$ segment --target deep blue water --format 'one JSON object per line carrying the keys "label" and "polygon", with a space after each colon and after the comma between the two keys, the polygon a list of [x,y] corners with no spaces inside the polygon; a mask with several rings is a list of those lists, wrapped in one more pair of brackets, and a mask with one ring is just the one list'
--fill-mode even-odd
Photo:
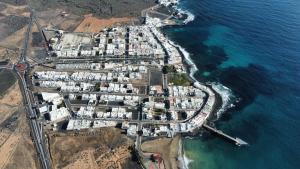
{"label": "deep blue water", "polygon": [[237,147],[217,137],[211,136],[201,137],[193,140],[185,139],[184,146],[187,156],[194,161],[188,166],[193,169],[266,169],[293,169],[300,168],[300,0],[182,0],[180,6],[192,12],[197,17],[194,21],[184,26],[167,28],[163,29],[165,33],[188,51],[199,70],[196,74],[196,78],[202,81],[217,81],[230,88],[237,97],[242,98],[236,108],[228,111],[215,123],[217,127],[232,135],[237,136],[247,141],[251,145],[247,147]]}

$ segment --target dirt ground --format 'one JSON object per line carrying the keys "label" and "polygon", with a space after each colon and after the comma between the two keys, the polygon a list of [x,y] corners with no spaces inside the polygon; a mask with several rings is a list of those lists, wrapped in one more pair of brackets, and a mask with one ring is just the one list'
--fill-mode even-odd
{"label": "dirt ground", "polygon": [[113,128],[105,128],[95,131],[85,131],[80,133],[74,134],[74,132],[68,133],[51,133],[48,135],[49,139],[51,158],[52,158],[53,168],[77,169],[106,169],[111,168],[118,169],[122,169],[125,164],[129,162],[135,168],[139,168],[136,162],[131,160],[131,148],[134,142],[125,136],[126,135],[121,134],[119,129]]}
{"label": "dirt ground", "polygon": [[[1,135],[3,140],[6,140],[1,144],[0,151],[0,168],[10,169],[14,169],[23,168],[30,169],[39,168],[39,164],[37,160],[37,156],[32,142],[29,135],[29,131],[27,123],[25,119],[24,115],[20,115],[18,121],[18,125],[15,131],[9,131],[6,129],[2,127],[0,135]],[[23,112],[18,112],[21,113],[25,113]]]}
{"label": "dirt ground", "polygon": [[179,144],[180,140],[180,136],[177,136],[173,138],[161,138],[149,141],[144,142],[141,146],[143,152],[156,153],[157,153],[161,154],[166,169],[174,169],[178,168],[179,163],[177,159],[178,157]]}
{"label": "dirt ground", "polygon": [[20,90],[17,82],[8,89],[0,99],[0,135],[0,168],[7,169],[16,169],[20,168],[25,169],[31,169],[40,168],[36,152],[30,137],[30,132],[27,119],[25,113],[24,109],[22,105],[22,98]]}
{"label": "dirt ground", "polygon": [[[11,2],[7,0],[0,0],[0,4],[1,8],[0,13],[0,60],[9,59],[13,62],[16,62],[19,54],[19,50],[22,46],[25,30],[26,32],[29,16],[29,11],[27,6],[22,2],[18,3],[15,1],[13,1],[17,3],[9,3]],[[3,3],[6,2],[8,3]]]}
{"label": "dirt ground", "polygon": [[25,3],[21,5],[11,4],[7,3],[8,1],[5,3],[4,0],[1,0],[0,3],[1,6],[5,6],[6,7],[1,10],[0,9],[0,13],[3,15],[19,15],[27,17],[29,17],[30,14],[28,8],[26,4],[25,6]]}
{"label": "dirt ground", "polygon": [[22,96],[17,82],[16,81],[14,85],[9,88],[4,96],[0,98],[0,105],[7,105],[12,107],[13,106],[19,106],[20,102],[21,104]]}
{"label": "dirt ground", "polygon": [[102,18],[107,18],[118,17],[116,18],[125,17],[139,17],[142,10],[151,7],[155,5],[155,0],[62,0],[49,0],[45,1],[35,0],[28,0],[32,7],[38,11],[44,11],[48,9],[58,9],[58,8],[63,10],[67,13],[71,13],[75,15],[81,16],[92,13],[97,17]]}
{"label": "dirt ground", "polygon": [[[17,82],[14,83],[4,94],[4,95],[0,97],[0,123],[1,123],[14,113],[14,112],[18,110],[20,103],[21,105],[21,100],[22,98],[20,90]],[[2,84],[1,86],[3,86]]]}
{"label": "dirt ground", "polygon": [[47,28],[54,28],[72,32],[76,27],[80,24],[84,17],[70,13],[67,12],[59,7],[53,9],[49,9],[38,11],[36,11],[36,15],[39,23],[42,27]]}
{"label": "dirt ground", "polygon": [[21,48],[23,43],[24,35],[27,29],[27,26],[24,26],[24,27],[11,34],[7,37],[2,39],[0,42],[0,46],[10,49],[19,49]]}
{"label": "dirt ground", "polygon": [[75,32],[87,32],[96,33],[105,28],[115,26],[122,24],[130,23],[136,20],[137,19],[127,17],[119,18],[101,19],[97,19],[99,18],[88,16],[90,17],[86,17],[75,30]]}

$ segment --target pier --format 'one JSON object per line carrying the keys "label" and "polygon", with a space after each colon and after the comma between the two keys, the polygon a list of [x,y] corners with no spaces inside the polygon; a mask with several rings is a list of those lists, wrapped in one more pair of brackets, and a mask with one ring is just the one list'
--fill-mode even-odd
{"label": "pier", "polygon": [[203,127],[208,130],[213,132],[229,140],[230,141],[234,142],[236,145],[241,146],[248,145],[248,143],[239,138],[236,137],[236,138],[233,137],[228,135],[222,131],[212,127],[206,124],[203,124]]}

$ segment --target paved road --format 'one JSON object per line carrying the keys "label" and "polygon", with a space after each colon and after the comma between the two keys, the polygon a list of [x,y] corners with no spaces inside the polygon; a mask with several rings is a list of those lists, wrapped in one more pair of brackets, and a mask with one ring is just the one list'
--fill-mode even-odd
{"label": "paved road", "polygon": [[157,9],[160,5],[158,3],[157,5],[150,7],[141,11],[141,17],[146,17],[146,16],[149,11]]}
{"label": "paved road", "polygon": [[142,132],[142,119],[143,119],[142,115],[143,109],[142,110],[141,100],[139,99],[138,115],[138,119],[136,120],[137,122],[137,130],[138,132],[136,136],[136,148],[140,156],[143,157],[143,153],[141,149],[142,135],[140,132]]}
{"label": "paved road", "polygon": [[21,91],[23,96],[25,108],[30,119],[29,121],[32,135],[42,166],[43,169],[51,169],[51,160],[50,160],[48,152],[44,142],[42,130],[40,124],[36,119],[36,111],[33,105],[33,101],[30,96],[31,93],[28,87],[27,83],[25,79],[28,79],[27,72],[29,72],[30,65],[29,64],[26,57],[31,31],[32,23],[33,22],[32,13],[30,16],[30,21],[25,35],[23,47],[20,56],[18,64],[23,64],[27,65],[26,69],[22,72],[18,70],[17,70],[15,66],[13,70],[14,70],[18,76]]}
{"label": "paved road", "polygon": [[40,125],[36,119],[36,112],[32,105],[32,101],[30,98],[29,94],[29,90],[26,83],[25,78],[21,73],[16,70],[15,70],[18,76],[20,83],[21,90],[22,92],[26,110],[28,115],[30,118],[29,122],[30,122],[31,131],[33,139],[37,149],[38,154],[40,158],[42,165],[44,169],[49,169],[51,168],[51,164],[50,159],[48,155],[48,152],[44,143],[43,134],[41,131],[41,129]]}

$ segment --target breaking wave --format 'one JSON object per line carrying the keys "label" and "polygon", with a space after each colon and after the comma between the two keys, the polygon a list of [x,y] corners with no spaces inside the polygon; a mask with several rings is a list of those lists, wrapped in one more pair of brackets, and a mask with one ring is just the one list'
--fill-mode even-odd
{"label": "breaking wave", "polygon": [[183,146],[182,140],[180,140],[179,145],[179,154],[178,159],[180,163],[180,168],[183,169],[189,169],[188,165],[192,162],[194,161],[190,159],[186,156],[186,155],[182,146]]}
{"label": "breaking wave", "polygon": [[235,107],[234,102],[237,101],[237,100],[232,91],[232,90],[225,86],[220,83],[214,82],[212,82],[211,85],[213,89],[214,90],[219,94],[220,94],[222,101],[222,106],[218,112],[217,113],[217,118],[219,118],[224,112],[230,108]]}
{"label": "breaking wave", "polygon": [[195,15],[190,12],[187,10],[183,10],[179,8],[176,9],[181,12],[186,14],[187,16],[187,18],[182,22],[185,24],[186,24],[194,20],[195,19]]}
{"label": "breaking wave", "polygon": [[194,75],[198,70],[197,66],[195,64],[191,58],[189,53],[182,47],[181,46],[174,43],[173,41],[169,40],[169,43],[178,48],[183,55],[186,62],[189,65],[190,69],[189,71],[191,72],[189,74],[192,79],[196,81],[197,81],[195,77],[194,76]]}
{"label": "breaking wave", "polygon": [[[218,112],[217,113],[217,118],[218,118],[227,110],[235,106],[233,102],[238,101],[236,97],[234,95],[232,91],[232,90],[225,86],[220,83],[216,82],[209,83],[215,91],[221,96],[222,102],[222,106]],[[190,69],[189,72],[190,70],[189,76],[195,81],[200,83],[194,76],[194,75],[198,70],[197,66],[196,65],[191,58],[189,53],[182,47],[181,46],[176,44],[172,41],[169,41],[169,42],[180,50],[184,57],[184,58]]]}

